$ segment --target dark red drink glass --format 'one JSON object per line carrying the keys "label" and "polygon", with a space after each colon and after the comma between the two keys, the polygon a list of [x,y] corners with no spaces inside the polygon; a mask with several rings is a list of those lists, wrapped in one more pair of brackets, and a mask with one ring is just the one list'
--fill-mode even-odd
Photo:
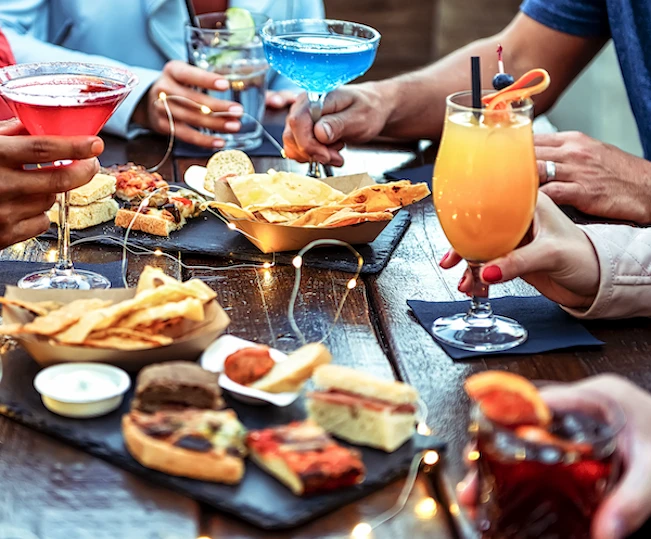
{"label": "dark red drink glass", "polygon": [[561,385],[552,385],[540,392],[553,410],[554,418],[550,426],[545,428],[531,427],[508,428],[488,419],[477,404],[472,409],[470,429],[476,443],[476,450],[469,455],[477,462],[479,486],[477,505],[477,525],[483,539],[523,539],[544,537],[550,539],[588,539],[593,517],[599,505],[619,474],[620,462],[616,447],[617,436],[626,421],[620,406],[603,395],[577,391]]}
{"label": "dark red drink glass", "polygon": [[[64,136],[97,134],[137,83],[137,78],[126,70],[109,66],[72,62],[54,62],[50,63],[18,64],[0,69],[0,93],[31,135],[59,135]],[[59,214],[59,226],[58,259],[52,271],[34,273],[26,276],[18,283],[20,287],[41,289],[50,288],[83,289],[111,287],[108,279],[94,272],[75,270],[70,257],[70,239],[68,223],[68,194],[62,194],[58,196]],[[57,162],[49,166],[64,166],[71,162]]]}

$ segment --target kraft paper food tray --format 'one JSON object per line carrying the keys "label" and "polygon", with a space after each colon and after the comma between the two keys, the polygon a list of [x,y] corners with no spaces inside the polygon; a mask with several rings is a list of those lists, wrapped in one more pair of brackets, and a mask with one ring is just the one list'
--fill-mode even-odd
{"label": "kraft paper food tray", "polygon": [[[171,345],[144,350],[126,351],[109,349],[87,348],[82,346],[50,345],[47,338],[34,336],[19,337],[16,339],[36,361],[42,367],[64,362],[99,362],[111,364],[129,371],[136,371],[149,364],[173,360],[197,360],[206,347],[221,335],[230,322],[230,318],[218,303],[214,300],[204,306],[206,317],[204,322],[182,338],[176,339]],[[134,296],[137,289],[75,290],[31,290],[8,286],[4,297],[10,299],[19,299],[31,302],[46,301],[50,300],[66,303],[79,299],[92,298],[110,299],[116,303]],[[2,315],[4,324],[25,323],[35,318],[32,314],[23,309],[7,305],[3,307]]]}
{"label": "kraft paper food tray", "polygon": [[[333,239],[343,241],[352,245],[369,243],[375,240],[378,236],[391,221],[366,222],[342,227],[325,228],[315,227],[294,227],[280,224],[262,223],[253,222],[242,219],[228,219],[232,224],[245,233],[245,237],[264,253],[300,250],[313,241],[321,239]],[[352,175],[323,178],[323,182],[345,193],[349,193],[361,187],[374,184],[374,180],[366,173]],[[216,181],[214,188],[214,199],[219,202],[229,202],[240,205],[229,185],[225,182]]]}

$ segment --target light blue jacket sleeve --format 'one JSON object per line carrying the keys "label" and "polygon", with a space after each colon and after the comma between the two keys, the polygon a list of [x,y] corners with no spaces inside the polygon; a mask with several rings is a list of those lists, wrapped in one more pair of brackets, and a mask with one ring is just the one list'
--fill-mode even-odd
{"label": "light blue jacket sleeve", "polygon": [[131,123],[131,117],[137,105],[153,83],[161,75],[158,70],[130,66],[103,56],[91,55],[47,43],[47,24],[50,6],[47,0],[2,0],[0,7],[0,26],[6,35],[17,61],[21,63],[38,62],[72,61],[111,65],[126,68],[135,74],[139,79],[139,84],[124,101],[103,129],[109,132],[124,137],[131,138],[145,131]]}

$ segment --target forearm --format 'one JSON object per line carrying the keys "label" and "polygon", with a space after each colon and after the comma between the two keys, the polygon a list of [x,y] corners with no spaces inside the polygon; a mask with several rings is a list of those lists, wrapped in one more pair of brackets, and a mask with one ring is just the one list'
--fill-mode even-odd
{"label": "forearm", "polygon": [[381,135],[408,139],[425,138],[438,139],[441,133],[445,111],[445,98],[455,92],[469,90],[471,86],[470,56],[481,57],[483,88],[492,88],[492,79],[498,68],[496,49],[500,43],[504,49],[504,60],[507,71],[517,78],[531,69],[541,67],[550,71],[552,83],[548,90],[535,98],[536,114],[542,113],[551,107],[564,90],[603,45],[606,40],[580,38],[554,31],[520,13],[505,30],[491,37],[476,41],[454,52],[431,65],[418,71],[379,82],[365,83],[370,89],[379,93],[388,110],[388,119]]}
{"label": "forearm", "polygon": [[565,309],[574,316],[585,319],[647,317],[651,316],[651,277],[647,269],[651,263],[651,229],[643,229],[622,225],[589,225],[581,227],[592,243],[598,258],[600,271],[600,282],[597,295],[592,305],[586,310]]}

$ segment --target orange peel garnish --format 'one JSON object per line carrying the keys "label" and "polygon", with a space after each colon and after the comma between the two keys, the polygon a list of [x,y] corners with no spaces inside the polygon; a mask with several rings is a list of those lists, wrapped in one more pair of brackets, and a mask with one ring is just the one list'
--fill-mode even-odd
{"label": "orange peel garnish", "polygon": [[525,378],[515,374],[503,371],[488,371],[470,376],[465,382],[464,387],[470,398],[476,402],[485,416],[496,423],[506,426],[514,426],[528,425],[546,427],[552,421],[552,414],[535,385]]}
{"label": "orange peel garnish", "polygon": [[[523,100],[544,92],[549,86],[551,81],[549,73],[545,69],[538,68],[528,72],[521,77],[511,85],[498,92],[487,95],[482,98],[482,102],[486,105],[486,111],[504,109],[510,103]],[[538,79],[542,79],[537,84],[529,85]]]}

